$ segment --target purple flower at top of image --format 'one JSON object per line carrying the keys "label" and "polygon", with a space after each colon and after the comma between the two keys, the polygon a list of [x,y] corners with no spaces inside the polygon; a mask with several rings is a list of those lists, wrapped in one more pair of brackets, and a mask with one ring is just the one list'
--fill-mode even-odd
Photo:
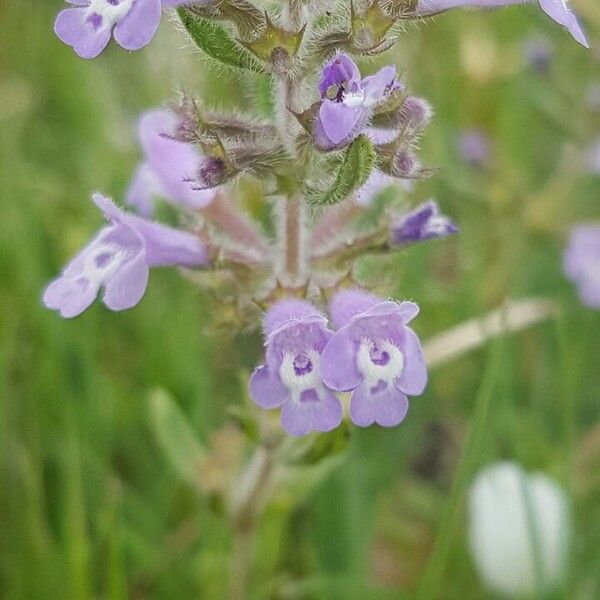
{"label": "purple flower at top of image", "polygon": [[139,143],[144,153],[144,159],[137,169],[126,193],[126,202],[136,208],[137,212],[145,216],[150,216],[153,211],[153,199],[158,196],[176,205],[189,209],[197,209],[206,207],[214,199],[217,189],[201,190],[194,189],[190,179],[196,171],[201,161],[201,156],[193,145],[175,140],[170,137],[175,131],[177,124],[177,116],[169,110],[158,109],[146,113],[139,119],[138,130]]}
{"label": "purple flower at top of image", "polygon": [[321,357],[321,371],[323,380],[328,387],[336,391],[352,392],[350,403],[350,418],[358,426],[365,427],[375,423],[388,427],[397,425],[405,418],[408,408],[408,395],[420,395],[424,390],[428,379],[419,341],[415,333],[407,325],[420,311],[415,303],[385,301],[369,293],[359,290],[345,290],[337,293],[330,302],[329,312],[334,324],[338,329],[329,341]]}
{"label": "purple flower at top of image", "polygon": [[567,277],[577,286],[580,299],[588,308],[600,309],[600,223],[588,223],[574,226],[571,230],[568,245],[563,257],[563,269]]}
{"label": "purple flower at top of image", "polygon": [[256,369],[250,378],[249,391],[251,399],[259,406],[266,409],[281,408],[281,424],[290,435],[300,436],[315,431],[325,432],[336,428],[342,420],[342,407],[338,398],[323,382],[321,376],[321,354],[332,334],[326,325],[327,319],[309,302],[296,299],[285,299],[274,304],[265,315],[263,324],[266,352],[265,364]]}
{"label": "purple flower at top of image", "polygon": [[93,201],[109,222],[92,240],[64,269],[61,275],[49,284],[43,295],[43,301],[46,307],[58,311],[64,318],[71,318],[80,314],[90,306],[96,298],[100,289],[104,289],[103,302],[110,310],[119,311],[131,308],[141,300],[146,289],[150,267],[170,266],[197,267],[205,266],[208,262],[207,249],[195,235],[143,219],[120,210],[111,200],[99,194],[94,194]]}
{"label": "purple flower at top of image", "polygon": [[459,134],[457,141],[458,152],[462,160],[472,166],[481,167],[488,163],[491,155],[491,143],[489,138],[482,130],[475,128],[465,130]]}
{"label": "purple flower at top of image", "polygon": [[418,206],[409,213],[398,218],[392,223],[390,231],[390,243],[393,245],[405,245],[427,240],[441,238],[457,233],[458,229],[452,220],[448,217],[440,213],[439,206],[433,199]]}
{"label": "purple flower at top of image", "polygon": [[160,21],[162,8],[167,8],[184,4],[190,0],[156,0],[66,0],[72,7],[61,11],[55,20],[54,31],[60,40],[71,47],[81,58],[92,59],[99,55],[107,45],[112,35],[117,43],[126,50],[137,50],[147,45],[154,37]]}
{"label": "purple flower at top of image", "polygon": [[348,55],[339,53],[323,67],[319,90],[321,101],[316,118],[313,132],[315,144],[320,150],[326,151],[340,148],[348,144],[364,131],[369,134],[367,126],[374,108],[390,94],[402,88],[396,79],[396,70],[394,66],[386,66],[373,75],[362,79],[357,66]]}
{"label": "purple flower at top of image", "polygon": [[[537,2],[542,10],[552,19],[557,23],[566,28],[573,38],[585,47],[589,47],[585,34],[578,22],[577,18],[569,8],[566,0],[525,0]],[[492,8],[517,4],[523,4],[524,0],[422,0],[418,0],[416,11],[420,15],[433,14],[451,9],[464,7],[481,8]]]}

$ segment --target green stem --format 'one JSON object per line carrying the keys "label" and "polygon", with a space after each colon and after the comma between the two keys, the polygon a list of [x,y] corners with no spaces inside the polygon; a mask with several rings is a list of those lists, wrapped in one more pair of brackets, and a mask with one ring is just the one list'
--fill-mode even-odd
{"label": "green stem", "polygon": [[439,589],[456,528],[460,515],[466,488],[471,478],[477,460],[480,455],[489,421],[489,415],[492,395],[503,352],[503,339],[501,337],[494,341],[487,364],[475,402],[474,411],[465,445],[453,483],[450,495],[443,512],[443,516],[430,558],[416,596],[418,600],[432,600],[439,597]]}

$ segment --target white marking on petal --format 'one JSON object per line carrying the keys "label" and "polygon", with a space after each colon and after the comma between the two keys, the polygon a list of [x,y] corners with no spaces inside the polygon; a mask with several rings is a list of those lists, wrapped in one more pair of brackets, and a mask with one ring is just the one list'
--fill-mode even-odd
{"label": "white marking on petal", "polygon": [[[111,28],[124,17],[128,14],[136,0],[92,0],[86,11],[85,16],[85,21],[92,22],[99,17],[101,21],[97,27],[104,29]],[[117,2],[115,5],[113,2]]]}
{"label": "white marking on petal", "polygon": [[110,278],[121,266],[125,262],[132,256],[131,252],[115,244],[103,244],[101,243],[92,247],[86,255],[84,261],[83,272],[76,278],[86,280],[98,288],[107,282]]}
{"label": "white marking on petal", "polygon": [[[366,385],[372,388],[377,386],[380,381],[390,384],[401,375],[404,369],[404,357],[401,351],[393,344],[389,341],[385,340],[380,340],[364,339],[361,342],[357,356],[357,367],[359,371],[364,377]],[[385,360],[378,361],[376,357],[381,357],[385,356]]]}
{"label": "white marking on petal", "polygon": [[285,353],[283,359],[279,372],[280,377],[282,382],[289,391],[292,401],[300,401],[300,398],[304,391],[314,390],[320,400],[326,393],[325,385],[322,383],[320,371],[320,354],[314,350],[308,350],[304,352],[296,354],[289,352]]}

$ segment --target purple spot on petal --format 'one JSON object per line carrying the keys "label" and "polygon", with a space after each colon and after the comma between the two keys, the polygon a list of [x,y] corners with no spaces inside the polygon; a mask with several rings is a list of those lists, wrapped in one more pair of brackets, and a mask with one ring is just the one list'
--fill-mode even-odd
{"label": "purple spot on petal", "polygon": [[319,396],[318,395],[314,389],[308,389],[303,391],[300,395],[300,400],[302,403],[313,402],[319,402],[320,400]]}
{"label": "purple spot on petal", "polygon": [[94,261],[97,267],[99,268],[103,268],[107,266],[112,260],[113,258],[113,254],[106,252],[103,253],[95,257]]}
{"label": "purple spot on petal", "polygon": [[380,393],[387,389],[388,385],[384,380],[380,380],[377,384],[377,385],[371,388],[370,389],[370,393],[373,395]]}
{"label": "purple spot on petal", "polygon": [[97,31],[101,26],[103,21],[102,16],[97,13],[92,13],[92,14],[88,16],[87,21],[92,27],[93,29]]}
{"label": "purple spot on petal", "polygon": [[388,352],[382,350],[378,347],[376,343],[374,343],[369,353],[370,358],[373,364],[380,366],[384,366],[388,364],[390,360],[390,356]]}
{"label": "purple spot on petal", "polygon": [[120,0],[106,0],[107,3],[113,6],[118,6],[120,4]]}
{"label": "purple spot on petal", "polygon": [[302,376],[311,373],[313,369],[313,364],[311,360],[304,354],[300,354],[295,357],[294,363],[294,371],[297,376]]}

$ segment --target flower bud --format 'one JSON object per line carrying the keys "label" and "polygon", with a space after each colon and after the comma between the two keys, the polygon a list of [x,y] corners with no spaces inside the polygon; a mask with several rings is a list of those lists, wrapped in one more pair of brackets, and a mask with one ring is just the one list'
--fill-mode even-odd
{"label": "flower bud", "polygon": [[217,186],[224,182],[225,178],[225,166],[222,159],[210,157],[203,157],[201,160],[196,173],[196,181],[199,185],[200,189],[209,189]]}
{"label": "flower bud", "polygon": [[417,173],[420,166],[418,160],[410,151],[404,150],[398,150],[394,155],[391,167],[391,174],[396,177],[401,178],[413,178]]}
{"label": "flower bud", "polygon": [[400,110],[400,124],[404,129],[419,130],[425,127],[431,119],[432,115],[432,109],[430,105],[425,99],[417,97],[409,96],[404,101]]}
{"label": "flower bud", "polygon": [[492,466],[478,475],[471,489],[469,498],[471,551],[479,574],[490,589],[499,594],[513,596],[544,594],[560,585],[565,573],[570,527],[568,515],[568,501],[562,489],[549,478],[541,474],[527,475],[517,464],[507,462]]}

